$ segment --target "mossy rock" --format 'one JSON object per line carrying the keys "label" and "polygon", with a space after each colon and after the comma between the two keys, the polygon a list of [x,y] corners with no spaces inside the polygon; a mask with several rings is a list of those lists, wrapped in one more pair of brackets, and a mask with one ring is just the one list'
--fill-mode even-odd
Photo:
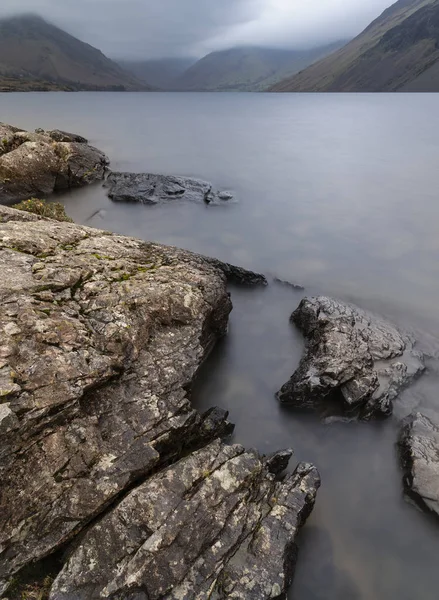
{"label": "mossy rock", "polygon": [[13,208],[38,215],[44,217],[63,222],[73,222],[73,220],[66,214],[64,206],[58,202],[48,202],[45,200],[35,198],[31,198],[14,205]]}

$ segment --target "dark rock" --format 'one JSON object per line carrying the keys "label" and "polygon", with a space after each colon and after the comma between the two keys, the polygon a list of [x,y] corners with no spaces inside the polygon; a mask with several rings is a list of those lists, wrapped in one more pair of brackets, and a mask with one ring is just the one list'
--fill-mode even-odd
{"label": "dark rock", "polygon": [[147,204],[156,204],[166,201],[172,201],[182,199],[195,202],[210,204],[217,204],[228,203],[233,199],[233,195],[228,192],[218,192],[213,190],[211,184],[200,180],[187,178],[143,173],[139,174],[133,173],[125,173],[111,172],[106,181],[105,186],[109,188],[108,197],[116,202],[131,202]]}
{"label": "dark rock", "polygon": [[287,450],[277,452],[266,458],[265,463],[269,472],[277,476],[281,475],[287,468],[290,460],[293,455],[293,449],[289,449]]}
{"label": "dark rock", "polygon": [[256,452],[246,452],[241,446],[226,446],[217,441],[154,476],[131,492],[116,508],[90,529],[71,556],[55,582],[50,596],[51,600],[131,599],[135,598],[189,600],[240,598],[248,600],[283,598],[292,580],[296,557],[295,543],[298,532],[312,510],[319,485],[319,475],[313,466],[302,464],[281,482],[275,480]]}
{"label": "dark rock", "polygon": [[213,266],[223,271],[227,278],[227,280],[233,283],[246,286],[259,286],[257,285],[267,286],[268,284],[266,277],[262,274],[253,272],[218,260],[214,258],[206,258],[207,261]]}
{"label": "dark rock", "polygon": [[392,402],[403,387],[407,385],[424,370],[422,355],[414,349],[414,340],[407,334],[399,332],[394,326],[354,306],[325,297],[304,299],[292,316],[292,320],[304,333],[306,340],[306,352],[299,366],[288,383],[284,385],[278,395],[281,402],[300,407],[315,407],[336,403],[343,413],[357,415],[365,419],[374,416],[388,416],[392,411]]}
{"label": "dark rock", "polygon": [[427,417],[420,413],[413,415],[404,423],[399,440],[400,452],[404,474],[404,484],[409,495],[414,498],[420,506],[439,515],[439,417],[435,419]]}
{"label": "dark rock", "polygon": [[[15,202],[32,197],[44,197],[56,191],[85,185],[97,180],[103,179],[106,168],[109,162],[107,157],[99,150],[88,145],[84,142],[70,141],[56,141],[47,133],[31,133],[0,123],[0,202]],[[73,140],[79,137],[71,135]]]}
{"label": "dark rock", "polygon": [[296,291],[304,291],[305,289],[303,286],[275,277],[274,282],[285,287],[288,287]]}
{"label": "dark rock", "polygon": [[88,140],[85,138],[79,135],[59,130],[55,130],[47,131],[46,134],[52,139],[57,142],[71,142],[83,144],[88,144]]}

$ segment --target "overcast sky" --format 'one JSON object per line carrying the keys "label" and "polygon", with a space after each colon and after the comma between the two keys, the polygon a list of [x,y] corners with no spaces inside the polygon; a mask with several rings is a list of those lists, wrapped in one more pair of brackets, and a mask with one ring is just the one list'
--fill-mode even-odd
{"label": "overcast sky", "polygon": [[110,57],[131,58],[155,58],[167,56],[201,56],[213,50],[242,45],[257,45],[289,47],[302,47],[344,39],[356,35],[387,7],[392,4],[392,0],[0,0],[0,16],[21,12],[34,12],[51,20],[71,33],[99,48]]}

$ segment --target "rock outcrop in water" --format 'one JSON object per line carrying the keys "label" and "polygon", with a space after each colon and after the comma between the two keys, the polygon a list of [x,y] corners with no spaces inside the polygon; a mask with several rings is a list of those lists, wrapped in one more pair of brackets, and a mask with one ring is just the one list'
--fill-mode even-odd
{"label": "rock outcrop in water", "polygon": [[102,520],[90,529],[61,572],[52,589],[51,600],[92,600],[102,598],[175,599],[196,599],[201,600],[234,598],[259,600],[282,597],[291,583],[296,557],[295,539],[298,531],[312,509],[319,480],[315,467],[303,464],[283,481],[279,482],[255,452],[246,452],[241,446],[226,446],[217,441],[152,477],[132,492]]}
{"label": "rock outcrop in water", "polygon": [[109,163],[108,158],[99,150],[87,144],[87,140],[76,135],[56,130],[49,132],[37,129],[38,133],[33,133],[0,123],[0,202],[6,203],[14,202],[32,197],[44,197],[53,192],[86,185],[94,181],[103,179],[106,168]]}
{"label": "rock outcrop in water", "polygon": [[187,178],[143,173],[139,174],[133,173],[121,173],[113,172],[107,178],[106,185],[109,189],[108,194],[109,198],[116,202],[131,202],[154,205],[163,202],[173,201],[181,199],[194,202],[210,204],[224,204],[233,201],[233,195],[225,191],[215,191],[209,183],[200,180]]}
{"label": "rock outcrop in water", "polygon": [[404,471],[404,483],[408,494],[416,500],[419,505],[439,515],[439,418],[430,418],[420,413],[411,416],[403,426],[399,442],[402,463]]}
{"label": "rock outcrop in water", "polygon": [[263,277],[184,251],[71,224],[52,221],[0,206],[0,479],[0,593],[20,569],[45,557],[74,540],[87,526],[94,523],[69,559],[52,592],[52,600],[106,597],[123,598],[247,598],[255,600],[282,597],[294,571],[294,540],[313,505],[320,479],[313,466],[300,464],[294,475],[278,481],[274,475],[286,466],[290,453],[286,452],[266,460],[239,447],[229,447],[214,439],[231,432],[226,414],[218,408],[201,416],[190,404],[187,391],[199,367],[218,339],[226,333],[231,303],[226,287],[227,276],[263,284]]}
{"label": "rock outcrop in water", "polygon": [[299,366],[288,383],[284,385],[278,395],[281,402],[300,407],[317,407],[335,403],[346,415],[358,415],[362,418],[391,415],[392,402],[403,387],[407,385],[424,370],[421,354],[414,349],[414,340],[408,335],[400,332],[392,325],[354,306],[325,297],[304,299],[292,316],[292,320],[304,333],[306,340],[306,352]]}

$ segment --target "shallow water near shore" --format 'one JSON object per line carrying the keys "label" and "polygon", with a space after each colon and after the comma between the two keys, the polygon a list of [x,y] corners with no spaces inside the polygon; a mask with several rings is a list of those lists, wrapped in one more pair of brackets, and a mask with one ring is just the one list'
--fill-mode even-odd
{"label": "shallow water near shore", "polygon": [[238,198],[237,204],[210,206],[180,202],[151,207],[111,203],[100,184],[61,196],[69,214],[79,223],[184,247],[306,286],[306,293],[273,283],[266,289],[231,288],[234,305],[229,333],[206,362],[193,389],[193,401],[200,410],[215,405],[228,409],[236,428],[233,440],[264,452],[293,446],[296,459],[316,463],[322,475],[322,485],[315,510],[301,536],[299,562],[290,600],[437,600],[439,587],[439,523],[404,500],[396,443],[401,418],[417,408],[439,410],[439,379],[436,358],[429,359],[429,372],[396,401],[394,417],[384,422],[320,424],[316,415],[294,412],[279,405],[273,395],[286,382],[299,362],[304,345],[300,334],[288,321],[303,295],[326,294],[352,301],[418,333],[421,345],[435,357],[439,355],[439,314],[436,306],[439,295],[439,172],[436,165],[439,147],[439,118],[436,95],[123,94],[85,93],[81,94],[0,94],[1,120],[26,128],[61,128],[83,134],[112,158],[112,169],[193,176],[208,180],[221,189],[232,190]]}

